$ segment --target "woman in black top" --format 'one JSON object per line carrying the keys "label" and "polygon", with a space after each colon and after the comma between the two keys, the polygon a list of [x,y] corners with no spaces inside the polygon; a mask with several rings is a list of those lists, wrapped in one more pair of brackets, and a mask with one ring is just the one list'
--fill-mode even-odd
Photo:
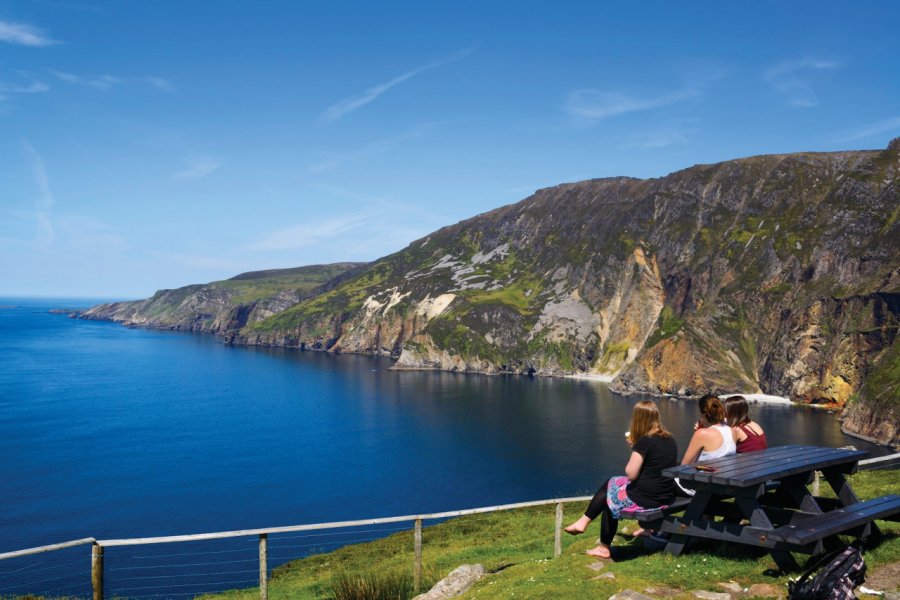
{"label": "woman in black top", "polygon": [[615,535],[620,515],[624,510],[629,512],[663,507],[674,501],[675,495],[674,480],[662,476],[662,469],[677,466],[677,445],[671,434],[660,423],[658,407],[651,401],[643,401],[634,406],[631,423],[631,429],[626,438],[633,451],[625,469],[625,475],[609,479],[594,496],[583,516],[564,530],[573,535],[583,533],[590,522],[601,516],[601,533],[599,545],[587,551],[589,555],[610,559],[610,545]]}

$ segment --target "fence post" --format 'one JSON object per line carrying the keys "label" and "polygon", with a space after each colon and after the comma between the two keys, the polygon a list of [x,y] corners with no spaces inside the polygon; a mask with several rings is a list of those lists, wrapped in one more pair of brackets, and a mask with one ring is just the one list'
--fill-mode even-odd
{"label": "fence post", "polygon": [[96,543],[92,544],[91,565],[91,576],[93,592],[93,600],[103,600],[104,595],[103,588],[103,575],[104,571],[103,560],[103,555],[104,551],[103,547]]}
{"label": "fence post", "polygon": [[563,502],[556,503],[555,518],[554,553],[554,558],[558,558],[561,554],[562,549],[561,546],[561,536],[563,516]]}
{"label": "fence post", "polygon": [[422,567],[422,519],[418,517],[415,521],[414,534],[414,551],[415,555],[414,572],[414,591],[418,593],[421,585]]}
{"label": "fence post", "polygon": [[819,496],[820,490],[820,475],[819,471],[814,471],[814,478],[812,484],[812,496]]}
{"label": "fence post", "polygon": [[259,578],[260,600],[268,600],[267,577],[267,534],[259,534]]}

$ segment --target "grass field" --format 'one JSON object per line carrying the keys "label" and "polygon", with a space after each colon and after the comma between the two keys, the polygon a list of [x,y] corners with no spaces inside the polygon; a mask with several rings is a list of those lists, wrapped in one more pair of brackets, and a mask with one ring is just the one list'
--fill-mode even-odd
{"label": "grass field", "polygon": [[[583,552],[594,545],[598,530],[596,524],[582,537],[564,536],[562,557],[553,559],[554,510],[553,506],[461,517],[424,529],[423,559],[424,563],[423,591],[459,565],[479,563],[491,572],[460,598],[539,598],[604,599],[623,589],[654,590],[650,595],[692,599],[694,590],[724,591],[715,584],[733,581],[745,588],[760,583],[773,585],[784,590],[790,574],[773,574],[774,563],[765,551],[720,543],[702,545],[677,558],[662,552],[647,552],[640,540],[635,541],[626,533],[634,528],[634,522],[623,521],[614,544],[614,562],[605,561],[599,571],[588,567],[597,562]],[[411,582],[413,566],[413,538],[411,530],[371,542],[349,546],[289,563],[276,569],[269,584],[269,599],[336,598],[335,590],[343,591],[349,581],[356,581],[359,587],[377,588],[389,583],[396,589],[398,580]],[[861,472],[852,478],[852,484],[862,499],[900,491],[900,469]],[[885,539],[865,554],[869,568],[900,561],[900,524],[880,522]],[[257,587],[206,597],[222,600],[253,600],[259,597]],[[565,506],[566,524],[581,515],[583,504]],[[338,594],[339,598],[389,597],[388,596]],[[807,557],[796,555],[800,564]]]}

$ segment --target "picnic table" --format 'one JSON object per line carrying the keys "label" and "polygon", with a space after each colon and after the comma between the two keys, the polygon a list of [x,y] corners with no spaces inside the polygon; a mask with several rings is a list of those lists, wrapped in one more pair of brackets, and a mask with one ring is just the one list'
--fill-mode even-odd
{"label": "picnic table", "polygon": [[[878,532],[874,519],[898,519],[900,515],[900,496],[894,494],[861,503],[845,477],[856,471],[858,461],[868,456],[868,452],[849,449],[802,446],[783,446],[664,469],[663,475],[678,478],[684,486],[695,489],[695,495],[688,499],[680,499],[671,508],[642,515],[641,520],[645,526],[670,534],[666,550],[677,557],[691,539],[710,539],[767,548],[781,570],[796,568],[791,551],[817,555],[824,551],[824,542],[841,532],[864,537]],[[808,489],[816,471],[820,471],[836,495],[837,499],[816,497]]]}

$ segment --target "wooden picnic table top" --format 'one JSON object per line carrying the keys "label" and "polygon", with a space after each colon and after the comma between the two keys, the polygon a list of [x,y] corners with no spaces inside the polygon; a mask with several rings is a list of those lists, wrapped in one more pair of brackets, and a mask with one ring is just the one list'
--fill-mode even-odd
{"label": "wooden picnic table top", "polygon": [[[732,487],[748,487],[798,474],[807,473],[849,463],[854,464],[870,454],[865,451],[824,447],[791,445],[774,447],[759,451],[737,454],[703,462],[677,466],[663,470],[664,475],[682,480]],[[713,467],[715,471],[701,471],[696,469],[697,464]]]}

